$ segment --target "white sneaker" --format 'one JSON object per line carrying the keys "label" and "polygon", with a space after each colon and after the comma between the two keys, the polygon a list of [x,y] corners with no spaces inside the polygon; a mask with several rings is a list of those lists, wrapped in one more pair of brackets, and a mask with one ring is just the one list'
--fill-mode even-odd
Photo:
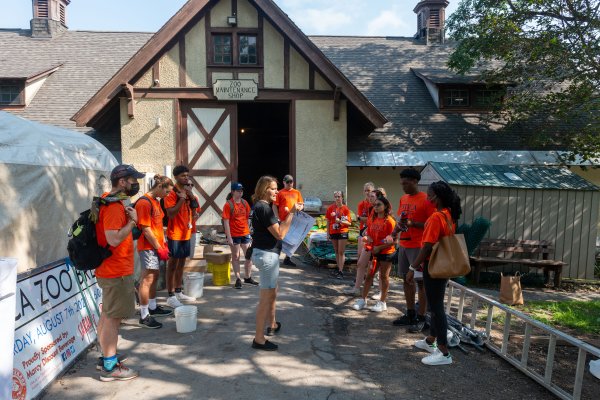
{"label": "white sneaker", "polygon": [[371,297],[371,299],[376,300],[380,300],[381,298],[381,292],[378,292],[374,294]]}
{"label": "white sneaker", "polygon": [[179,301],[190,302],[196,301],[196,298],[189,296],[188,296],[183,293],[179,292],[177,293],[176,291],[175,296]]}
{"label": "white sneaker", "polygon": [[452,357],[449,353],[447,356],[444,356],[442,352],[438,350],[438,351],[428,356],[424,357],[421,361],[423,364],[430,365],[445,365],[452,364]]}
{"label": "white sneaker", "polygon": [[433,354],[439,351],[435,342],[434,343],[430,345],[425,339],[423,339],[415,341],[414,346],[418,348],[429,352]]}
{"label": "white sneaker", "polygon": [[378,300],[375,305],[370,308],[371,311],[376,312],[380,312],[387,311],[387,306],[385,302]]}
{"label": "white sneaker", "polygon": [[170,307],[175,308],[183,306],[183,304],[174,296],[169,296],[166,302],[166,304]]}
{"label": "white sneaker", "polygon": [[352,307],[355,310],[361,310],[367,307],[367,300],[362,298],[359,298]]}
{"label": "white sneaker", "polygon": [[342,290],[344,294],[356,297],[360,296],[362,291],[361,288],[349,287],[346,288]]}

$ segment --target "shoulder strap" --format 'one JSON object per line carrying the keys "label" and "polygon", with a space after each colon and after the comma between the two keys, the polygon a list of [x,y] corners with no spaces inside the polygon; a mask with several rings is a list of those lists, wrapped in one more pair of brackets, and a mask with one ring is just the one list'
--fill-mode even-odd
{"label": "shoulder strap", "polygon": [[452,223],[448,218],[446,214],[442,211],[438,211],[439,214],[440,212],[443,216],[446,222],[446,226],[448,234],[449,235],[453,234],[452,233]]}

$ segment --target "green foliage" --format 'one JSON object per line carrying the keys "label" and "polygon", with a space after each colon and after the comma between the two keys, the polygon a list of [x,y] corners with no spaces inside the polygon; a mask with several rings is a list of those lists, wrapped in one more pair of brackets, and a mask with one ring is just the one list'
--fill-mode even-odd
{"label": "green foliage", "polygon": [[585,333],[600,334],[600,302],[596,301],[563,301],[559,302],[537,301],[530,301],[525,304],[524,311],[529,314],[535,319],[548,325],[569,328]]}
{"label": "green foliage", "polygon": [[557,145],[572,150],[571,160],[579,156],[586,160],[600,157],[600,98],[598,90],[600,83],[600,2],[596,0],[462,0],[458,8],[450,17],[447,24],[451,37],[458,42],[449,62],[450,68],[462,74],[475,69],[483,71],[483,78],[490,84],[508,84],[510,89],[505,101],[495,110],[494,117],[502,117],[509,126],[526,124],[528,130],[534,132],[535,144]]}

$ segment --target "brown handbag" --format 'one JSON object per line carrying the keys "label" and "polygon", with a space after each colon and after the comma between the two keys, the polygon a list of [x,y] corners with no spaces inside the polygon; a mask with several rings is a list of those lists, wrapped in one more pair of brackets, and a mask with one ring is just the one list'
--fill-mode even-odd
{"label": "brown handbag", "polygon": [[[443,236],[433,247],[428,266],[428,273],[432,278],[439,279],[445,279],[463,276],[469,273],[471,269],[469,262],[469,258],[466,243],[463,234],[452,234]],[[448,228],[453,226],[444,213]]]}

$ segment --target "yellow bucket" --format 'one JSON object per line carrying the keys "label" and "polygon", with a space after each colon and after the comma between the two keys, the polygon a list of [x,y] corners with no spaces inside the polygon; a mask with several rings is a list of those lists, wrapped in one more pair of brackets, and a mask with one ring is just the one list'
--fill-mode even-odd
{"label": "yellow bucket", "polygon": [[229,285],[230,283],[231,263],[227,262],[222,264],[214,264],[208,263],[208,268],[212,273],[212,277],[213,285],[218,286],[222,286]]}

